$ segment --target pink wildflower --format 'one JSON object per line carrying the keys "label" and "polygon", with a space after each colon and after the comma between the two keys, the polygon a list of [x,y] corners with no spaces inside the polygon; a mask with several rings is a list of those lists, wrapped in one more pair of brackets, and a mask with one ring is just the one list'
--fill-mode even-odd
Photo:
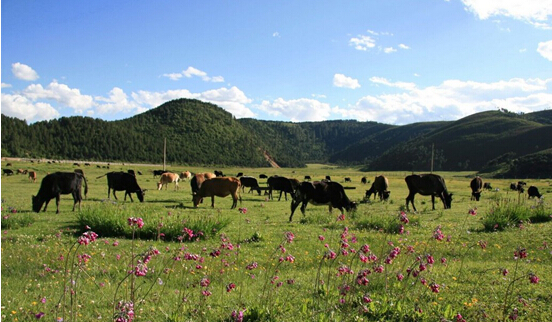
{"label": "pink wildflower", "polygon": [[530,274],[529,280],[530,278],[530,283],[537,284],[539,282],[539,278],[534,274]]}

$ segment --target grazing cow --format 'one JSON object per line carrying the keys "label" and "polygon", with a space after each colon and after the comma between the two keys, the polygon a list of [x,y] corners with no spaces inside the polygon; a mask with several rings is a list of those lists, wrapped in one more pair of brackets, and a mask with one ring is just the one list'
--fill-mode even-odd
{"label": "grazing cow", "polygon": [[12,163],[7,163],[6,166],[8,167],[12,166]]}
{"label": "grazing cow", "polygon": [[7,175],[9,176],[14,174],[13,170],[9,169],[2,169],[3,171],[3,175]]}
{"label": "grazing cow", "polygon": [[161,175],[160,180],[157,184],[158,191],[159,189],[160,191],[164,185],[167,191],[168,185],[168,184],[174,182],[175,186],[174,190],[178,190],[178,182],[180,179],[179,175],[175,173],[166,172]]}
{"label": "grazing cow", "polygon": [[131,193],[136,193],[137,196],[140,202],[144,202],[145,189],[141,189],[137,182],[136,177],[128,173],[122,172],[110,172],[96,178],[98,179],[102,177],[107,176],[108,188],[108,200],[110,197],[110,192],[113,188],[113,194],[115,199],[118,200],[116,196],[116,191],[125,191],[124,201],[126,201],[127,194],[130,198],[131,202],[133,202],[133,199]]}
{"label": "grazing cow", "polygon": [[88,163],[83,164],[86,166],[90,166],[92,164]]}
{"label": "grazing cow", "polygon": [[511,183],[510,186],[510,190],[517,191],[519,193],[523,193],[524,191],[524,187],[526,184],[525,182],[519,181],[517,182],[519,183]]}
{"label": "grazing cow", "polygon": [[74,166],[79,166],[80,168],[80,164],[78,163],[73,163]]}
{"label": "grazing cow", "polygon": [[352,182],[350,177],[345,177],[344,180],[346,182]]}
{"label": "grazing cow", "polygon": [[222,171],[216,170],[215,169],[214,173],[216,176],[217,177],[224,177],[224,175]]}
{"label": "grazing cow", "polygon": [[307,175],[305,176],[304,177],[304,181],[308,181],[312,180],[311,176]]}
{"label": "grazing cow", "polygon": [[243,172],[239,172],[236,177],[239,177],[244,176]]}
{"label": "grazing cow", "polygon": [[142,175],[142,172],[141,171],[137,171],[138,175]]}
{"label": "grazing cow", "polygon": [[299,181],[295,179],[289,179],[285,177],[277,176],[271,176],[267,181],[269,188],[269,198],[273,200],[272,190],[280,190],[279,200],[280,202],[282,193],[284,193],[285,199],[287,202],[287,193],[293,195],[296,186],[299,185]]}
{"label": "grazing cow", "polygon": [[365,176],[361,178],[361,183],[363,184],[367,184],[367,179]]}
{"label": "grazing cow", "polygon": [[132,169],[128,169],[127,172],[128,173],[134,176],[136,176],[136,174],[134,170]]}
{"label": "grazing cow", "polygon": [[336,182],[315,181],[313,182],[302,182],[297,188],[294,194],[294,197],[291,204],[291,214],[289,220],[291,223],[294,212],[298,206],[298,205],[302,203],[301,210],[304,216],[306,207],[309,202],[314,205],[329,205],[329,211],[331,212],[332,208],[338,208],[342,213],[344,208],[347,211],[356,210],[356,203],[350,201],[348,198],[342,185]]}
{"label": "grazing cow", "polygon": [[330,181],[331,181],[331,178],[328,174],[325,178],[325,180]]}
{"label": "grazing cow", "polygon": [[28,174],[29,181],[33,182],[34,184],[36,181],[37,177],[37,173],[34,171],[29,171]]}
{"label": "grazing cow", "polygon": [[45,212],[51,199],[56,198],[56,213],[59,213],[59,203],[61,194],[72,194],[74,201],[73,212],[77,203],[79,204],[79,211],[81,206],[82,196],[81,191],[83,179],[85,183],[85,197],[88,191],[88,186],[85,177],[78,173],[72,172],[55,172],[44,177],[38,192],[36,196],[32,196],[32,205],[33,211],[38,213],[45,203],[43,211]]}
{"label": "grazing cow", "polygon": [[27,174],[28,170],[24,169],[18,169],[17,172],[17,174]]}
{"label": "grazing cow", "polygon": [[84,176],[85,175],[83,170],[81,169],[74,169],[75,174],[76,173],[79,173]]}
{"label": "grazing cow", "polygon": [[198,192],[193,194],[193,201],[194,207],[197,207],[201,201],[205,197],[211,197],[212,201],[212,206],[214,209],[214,202],[215,196],[221,197],[225,197],[231,195],[233,199],[233,203],[230,209],[234,209],[237,205],[238,198],[241,205],[241,196],[239,196],[240,180],[234,177],[216,177],[211,179],[204,181],[201,185]]}
{"label": "grazing cow", "polygon": [[537,187],[533,186],[530,186],[527,191],[528,195],[528,198],[537,197],[537,198],[541,198],[542,196],[539,192]]}
{"label": "grazing cow", "polygon": [[[196,174],[192,176],[192,178],[190,182],[192,193],[194,195],[199,192],[199,190],[204,181],[207,180],[211,179],[216,177],[214,173],[196,173]],[[199,201],[202,202],[202,200]]]}
{"label": "grazing cow", "polygon": [[409,194],[406,199],[407,212],[409,203],[410,201],[415,212],[416,210],[414,203],[414,197],[416,193],[427,196],[431,194],[433,210],[435,210],[434,202],[437,195],[442,201],[445,209],[451,209],[452,193],[448,193],[444,179],[440,176],[435,174],[422,174],[420,175],[410,175],[405,178],[405,180],[409,190]]}
{"label": "grazing cow", "polygon": [[371,195],[374,194],[374,200],[377,194],[378,195],[380,199],[380,201],[389,199],[390,192],[388,189],[389,185],[388,180],[385,176],[381,175],[380,176],[376,176],[374,181],[372,184],[371,189],[367,190],[365,195],[367,199],[370,199]]}
{"label": "grazing cow", "polygon": [[471,200],[474,200],[479,201],[481,195],[482,189],[482,181],[481,177],[477,176],[470,182],[470,186],[472,191],[472,195]]}
{"label": "grazing cow", "polygon": [[483,189],[487,190],[491,190],[493,189],[491,185],[491,183],[485,182],[483,185]]}
{"label": "grazing cow", "polygon": [[164,173],[169,172],[165,170],[153,170],[153,177],[156,178],[157,176],[161,176]]}
{"label": "grazing cow", "polygon": [[184,171],[186,172],[181,172],[180,176],[181,180],[187,180],[191,178],[192,176],[191,172],[189,171]]}
{"label": "grazing cow", "polygon": [[258,192],[259,196],[261,194],[261,190],[259,187],[259,185],[257,179],[253,177],[249,176],[242,176],[239,178],[242,189],[242,192],[244,192],[245,187],[250,187],[250,192],[254,189]]}
{"label": "grazing cow", "polygon": [[261,179],[267,179],[268,178],[267,175],[263,174],[260,174],[259,177]]}

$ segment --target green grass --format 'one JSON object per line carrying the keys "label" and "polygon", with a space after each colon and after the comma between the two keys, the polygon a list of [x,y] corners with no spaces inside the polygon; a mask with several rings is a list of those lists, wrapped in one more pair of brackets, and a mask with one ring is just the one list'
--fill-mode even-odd
{"label": "green grass", "polygon": [[[470,173],[441,173],[453,195],[452,209],[444,210],[440,202],[432,211],[430,198],[418,195],[414,198],[419,213],[406,213],[410,223],[401,222],[399,215],[404,208],[407,191],[403,173],[364,173],[352,168],[316,165],[300,169],[254,169],[222,168],[226,174],[244,173],[253,176],[278,174],[302,179],[307,174],[318,180],[328,175],[345,186],[356,188],[345,190],[352,200],[361,201],[368,186],[361,185],[360,178],[384,174],[390,179],[391,201],[360,203],[357,211],[340,218],[338,210],[308,205],[305,217],[298,211],[289,223],[290,201],[270,201],[255,194],[241,194],[246,213],[231,209],[231,198],[216,198],[214,210],[208,200],[196,209],[192,207],[189,182],[180,182],[180,190],[155,191],[156,180],[147,171],[155,167],[111,165],[111,170],[139,169],[144,175],[138,177],[139,184],[148,190],[144,203],[107,200],[106,178],[94,179],[108,170],[91,167],[84,168],[90,185],[88,197],[79,211],[72,212],[71,196],[62,196],[59,216],[51,205],[46,213],[31,213],[31,196],[38,191],[39,184],[30,184],[24,176],[2,177],[2,321],[34,321],[41,311],[47,321],[63,316],[65,321],[111,320],[117,302],[133,299],[137,321],[233,321],[232,314],[242,312],[245,321],[390,321],[435,321],[442,318],[454,321],[459,313],[467,320],[506,320],[516,307],[520,316],[529,321],[548,320],[552,315],[552,283],[550,279],[552,222],[546,221],[552,211],[546,196],[552,191],[549,180],[528,181],[546,195],[541,202],[507,191],[510,180],[488,180],[500,191],[484,192],[480,202],[470,201]],[[525,216],[522,224],[505,226],[503,230],[485,230],[486,221],[499,212],[511,214],[510,207]],[[73,171],[71,164],[28,164],[15,162],[13,167],[38,169],[39,182],[45,173],[60,170]],[[153,248],[160,250],[147,264],[148,271],[145,276],[128,275]],[[100,236],[87,246],[76,244],[87,225]],[[184,240],[183,228],[204,232],[200,239]],[[145,223],[142,229],[131,228],[126,221],[130,217],[142,217]],[[377,259],[364,262],[359,255],[364,244]],[[357,284],[358,273],[370,270],[367,285]],[[173,171],[213,171],[209,168],[169,167]],[[401,251],[388,265],[384,262],[397,246]],[[527,258],[514,260],[514,251],[527,250]],[[531,274],[539,277],[538,284],[529,283]],[[288,243],[285,232],[293,232],[294,240]],[[209,286],[200,286],[205,277],[210,281]],[[343,177],[351,177],[353,182],[344,184]],[[17,225],[10,223],[16,215],[20,218]],[[442,240],[435,239],[439,230],[444,235]],[[405,227],[401,235],[396,227],[401,224]],[[429,255],[436,261],[428,265]],[[431,291],[437,284],[439,293]],[[92,256],[84,263],[85,254]],[[468,213],[476,208],[476,216]],[[236,287],[227,292],[232,283]]]}

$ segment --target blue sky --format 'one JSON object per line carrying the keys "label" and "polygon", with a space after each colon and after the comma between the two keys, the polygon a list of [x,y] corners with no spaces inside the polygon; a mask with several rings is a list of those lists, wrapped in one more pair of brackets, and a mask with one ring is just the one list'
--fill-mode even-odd
{"label": "blue sky", "polygon": [[455,120],[480,111],[504,108],[511,111],[527,113],[552,108],[552,0],[529,0],[319,1],[5,1],[1,1],[1,113],[32,122],[68,116],[87,116],[109,120],[124,119],[156,107],[169,100],[180,98],[194,98],[216,104],[238,117],[297,122],[349,119],[397,124],[442,120]]}

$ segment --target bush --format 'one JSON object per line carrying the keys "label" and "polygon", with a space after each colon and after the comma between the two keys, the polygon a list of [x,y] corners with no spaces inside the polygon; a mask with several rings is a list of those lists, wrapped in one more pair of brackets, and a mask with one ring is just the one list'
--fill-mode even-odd
{"label": "bush", "polygon": [[524,204],[507,200],[498,200],[496,204],[491,209],[489,213],[483,219],[484,230],[488,232],[495,231],[500,231],[512,227],[517,227],[524,223],[544,222],[552,220],[551,215],[547,214],[542,203],[534,207],[529,207]]}

